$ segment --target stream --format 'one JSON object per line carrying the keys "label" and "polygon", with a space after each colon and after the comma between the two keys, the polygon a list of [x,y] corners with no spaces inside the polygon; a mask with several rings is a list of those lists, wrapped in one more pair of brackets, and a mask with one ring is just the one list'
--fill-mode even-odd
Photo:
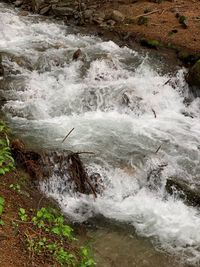
{"label": "stream", "polygon": [[[92,152],[95,154],[82,154],[81,157],[89,173],[95,173],[101,176],[104,188],[103,192],[96,199],[91,195],[85,195],[73,191],[66,178],[59,177],[56,173],[40,185],[42,190],[48,195],[56,199],[65,214],[78,223],[86,222],[94,219],[98,227],[87,229],[94,240],[94,247],[102,252],[98,256],[98,267],[117,266],[129,267],[200,266],[200,216],[199,209],[185,204],[178,194],[168,195],[165,189],[166,179],[172,177],[186,181],[192,188],[199,188],[200,184],[200,143],[200,99],[192,97],[184,78],[186,70],[178,67],[171,67],[166,63],[147,54],[147,52],[132,50],[126,47],[120,47],[112,41],[105,41],[96,36],[82,35],[78,30],[54,20],[34,15],[23,17],[18,15],[18,11],[0,2],[0,50],[6,75],[0,80],[0,99],[2,106],[2,111],[15,135],[21,138],[31,148],[38,150],[60,151],[65,150]],[[72,61],[73,54],[79,47],[82,52],[81,60]],[[72,128],[75,129],[63,144],[63,139]]]}

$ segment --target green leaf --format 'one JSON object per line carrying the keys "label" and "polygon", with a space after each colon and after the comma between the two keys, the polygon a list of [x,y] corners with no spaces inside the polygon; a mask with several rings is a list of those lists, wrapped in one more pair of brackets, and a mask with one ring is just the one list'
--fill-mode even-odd
{"label": "green leaf", "polygon": [[24,208],[20,208],[19,211],[23,216],[24,214],[25,216],[26,212]]}
{"label": "green leaf", "polygon": [[4,208],[1,204],[0,207],[0,215],[2,215]]}
{"label": "green leaf", "polygon": [[5,199],[2,197],[0,197],[0,204],[2,207],[5,203]]}
{"label": "green leaf", "polygon": [[53,227],[51,230],[52,233],[59,235],[61,235],[61,232],[60,227]]}
{"label": "green leaf", "polygon": [[72,229],[70,226],[66,225],[65,224],[62,228],[62,232],[63,236],[67,237],[71,237]]}

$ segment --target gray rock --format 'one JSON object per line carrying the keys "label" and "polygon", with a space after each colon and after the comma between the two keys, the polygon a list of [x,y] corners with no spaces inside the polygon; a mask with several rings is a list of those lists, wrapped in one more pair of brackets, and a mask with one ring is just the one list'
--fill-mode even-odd
{"label": "gray rock", "polygon": [[105,16],[105,14],[101,13],[95,13],[92,18],[92,20],[95,24],[99,25],[103,23]]}
{"label": "gray rock", "polygon": [[113,10],[110,17],[111,19],[116,21],[117,22],[123,22],[125,18],[125,17],[122,13],[117,10]]}
{"label": "gray rock", "polygon": [[20,7],[23,3],[23,1],[22,0],[18,0],[14,3],[15,7]]}
{"label": "gray rock", "polygon": [[24,10],[22,11],[21,11],[17,14],[20,16],[28,16],[29,14],[29,12]]}
{"label": "gray rock", "polygon": [[41,8],[40,12],[39,12],[41,15],[45,15],[50,11],[51,7],[51,5]]}
{"label": "gray rock", "polygon": [[87,7],[85,3],[81,3],[81,10],[86,10]]}
{"label": "gray rock", "polygon": [[112,20],[108,20],[107,23],[107,25],[112,26],[114,26],[116,23],[116,21]]}
{"label": "gray rock", "polygon": [[88,10],[85,10],[84,15],[85,19],[90,19],[94,12],[94,11],[90,9],[86,9]]}
{"label": "gray rock", "polygon": [[32,0],[32,7],[33,11],[38,12],[39,12],[40,9],[44,6],[45,6],[45,0]]}
{"label": "gray rock", "polygon": [[52,5],[52,9],[54,14],[58,16],[73,16],[74,10],[75,9],[66,6],[62,6]]}
{"label": "gray rock", "polygon": [[81,49],[79,49],[75,51],[73,55],[73,60],[77,60],[81,57],[79,56],[82,56],[82,52]]}

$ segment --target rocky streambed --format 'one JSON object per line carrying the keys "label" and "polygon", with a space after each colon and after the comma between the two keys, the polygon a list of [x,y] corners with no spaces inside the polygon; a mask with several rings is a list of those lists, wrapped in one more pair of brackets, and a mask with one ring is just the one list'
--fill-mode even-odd
{"label": "rocky streambed", "polygon": [[[118,45],[112,41],[106,41],[97,36],[84,35],[75,28],[65,25],[62,21],[52,20],[29,13],[24,16],[9,6],[0,4],[0,49],[2,57],[2,66],[0,86],[3,112],[16,136],[21,137],[30,148],[39,152],[43,150],[50,152],[68,150],[78,152],[90,152],[80,155],[89,176],[95,173],[101,177],[103,189],[94,200],[94,194],[85,194],[74,189],[67,172],[61,176],[58,171],[59,164],[56,160],[52,160],[54,168],[48,180],[40,182],[40,189],[57,200],[63,210],[73,221],[82,222],[95,221],[99,228],[96,233],[99,238],[97,246],[105,256],[112,246],[113,257],[107,266],[113,266],[113,259],[116,266],[152,266],[168,266],[171,261],[177,258],[179,266],[198,266],[200,257],[200,240],[199,231],[200,221],[197,192],[199,185],[199,140],[200,136],[199,119],[199,99],[194,97],[185,80],[186,69],[175,66],[171,66],[160,57],[151,57],[144,51],[139,51]],[[116,243],[121,248],[121,262],[116,256]],[[138,256],[136,263],[131,256],[133,246]],[[111,221],[111,226],[102,229],[102,222]],[[172,255],[168,258],[157,252],[158,250]],[[73,133],[63,142],[66,135],[74,127]],[[122,226],[114,228],[116,220]],[[107,241],[104,254],[102,246]],[[90,233],[95,236],[93,225]],[[77,51],[81,51],[81,56],[76,56]],[[126,239],[120,241],[123,233]],[[110,232],[110,240],[105,241]],[[191,193],[197,197],[190,197]]]}

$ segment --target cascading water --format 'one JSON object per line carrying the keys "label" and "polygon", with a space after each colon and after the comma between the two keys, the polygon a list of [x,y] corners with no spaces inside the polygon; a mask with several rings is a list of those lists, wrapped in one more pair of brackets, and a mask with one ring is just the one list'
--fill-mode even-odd
{"label": "cascading water", "polygon": [[[184,69],[172,74],[162,74],[164,66],[153,64],[153,60],[146,55],[138,53],[125,47],[120,47],[111,41],[105,42],[96,37],[73,34],[71,29],[57,22],[48,21],[36,16],[18,17],[17,12],[0,3],[0,50],[5,68],[5,77],[0,81],[1,97],[6,100],[3,110],[14,132],[34,147],[55,150],[70,149],[74,151],[90,151],[96,154],[91,156],[82,156],[89,173],[99,173],[102,177],[105,189],[95,200],[90,196],[73,192],[64,179],[55,175],[41,185],[42,190],[56,199],[66,214],[75,220],[82,221],[99,214],[108,218],[131,224],[141,236],[149,237],[156,246],[181,258],[183,262],[195,265],[200,264],[200,218],[199,209],[185,204],[177,196],[169,196],[164,189],[167,177],[180,177],[194,187],[199,187],[199,164],[200,152],[199,148],[200,128],[199,99],[190,99],[190,103],[184,100],[190,97],[187,86],[184,81]],[[79,47],[85,56],[82,60],[72,61],[73,54]],[[76,129],[63,144],[61,140],[72,127]]]}

